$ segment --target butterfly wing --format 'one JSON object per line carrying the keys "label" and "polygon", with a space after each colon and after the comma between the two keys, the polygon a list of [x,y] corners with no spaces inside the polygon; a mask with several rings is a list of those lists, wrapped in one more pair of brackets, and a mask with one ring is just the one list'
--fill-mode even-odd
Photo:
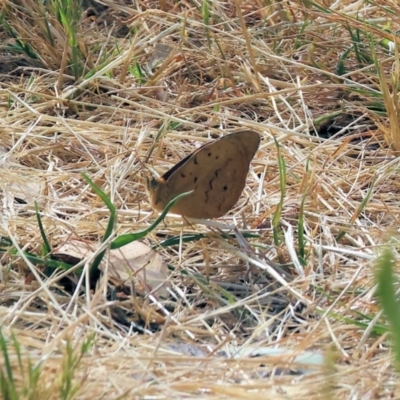
{"label": "butterfly wing", "polygon": [[171,200],[181,193],[193,190],[192,194],[180,200],[170,211],[185,216],[195,218],[216,218],[228,212],[237,201],[244,187],[249,165],[257,150],[260,142],[260,136],[256,132],[248,131],[243,131],[230,134],[203,146],[181,161],[165,174],[161,179],[158,192],[159,204],[163,207]]}

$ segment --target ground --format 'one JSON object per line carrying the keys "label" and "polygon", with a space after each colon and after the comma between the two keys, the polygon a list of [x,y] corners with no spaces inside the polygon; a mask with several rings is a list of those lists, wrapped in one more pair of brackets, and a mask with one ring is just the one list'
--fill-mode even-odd
{"label": "ground", "polygon": [[[1,228],[0,334],[3,398],[237,398],[400,398],[387,314],[383,313],[375,275],[385,260],[379,258],[384,245],[390,244],[394,270],[398,244],[398,156],[400,140],[397,86],[400,65],[397,50],[400,8],[397,2],[225,1],[85,1],[24,1],[2,2],[0,69],[0,154],[2,211]],[[200,222],[169,215],[159,220],[151,208],[146,190],[147,177],[161,175],[204,144],[236,131],[255,131],[262,139],[249,168],[243,192],[235,206],[221,218]],[[205,205],[195,198],[195,208]],[[226,150],[217,148],[223,158]]]}

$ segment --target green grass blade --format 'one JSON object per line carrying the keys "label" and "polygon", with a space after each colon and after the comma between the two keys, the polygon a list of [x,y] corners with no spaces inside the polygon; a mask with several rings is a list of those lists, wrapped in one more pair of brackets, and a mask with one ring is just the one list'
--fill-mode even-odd
{"label": "green grass blade", "polygon": [[[376,176],[375,176],[367,193],[367,194],[361,202],[357,208],[350,221],[350,224],[353,224],[354,222],[359,216],[369,201],[373,193],[374,185],[375,187]],[[345,231],[340,231],[336,238],[337,241],[339,242],[343,237],[346,233]]]}
{"label": "green grass blade", "polygon": [[275,245],[279,247],[279,235],[278,228],[281,217],[284,201],[286,189],[286,176],[287,178],[285,161],[281,155],[279,144],[274,137],[275,144],[277,149],[277,156],[279,173],[280,189],[281,194],[279,202],[274,213],[272,221],[274,240]]}
{"label": "green grass blade", "polygon": [[1,377],[0,381],[1,385],[0,389],[0,393],[2,393],[4,399],[14,400],[18,400],[18,396],[15,384],[14,377],[9,355],[8,346],[6,339],[0,328],[0,351],[3,357],[3,362],[5,369],[5,373],[2,368],[0,369]]}
{"label": "green grass blade", "polygon": [[390,324],[393,342],[395,360],[397,369],[400,370],[400,303],[394,287],[399,285],[394,276],[394,271],[396,266],[394,252],[389,248],[385,248],[379,258],[377,264],[377,269],[376,278],[378,286],[377,293],[383,310]]}
{"label": "green grass blade", "polygon": [[45,233],[43,225],[41,219],[38,205],[36,201],[35,202],[35,208],[36,216],[39,228],[43,242],[43,246],[45,251],[45,255],[51,253],[52,249],[50,244]]}
{"label": "green grass blade", "polygon": [[135,233],[122,235],[115,239],[111,244],[111,249],[116,249],[121,247],[132,242],[140,239],[146,236],[150,232],[156,228],[162,221],[170,209],[182,198],[192,193],[191,191],[180,194],[176,197],[172,200],[171,200],[163,211],[161,215],[147,228],[141,231]]}
{"label": "green grass blade", "polygon": [[302,199],[300,206],[298,224],[298,254],[303,266],[307,265],[306,264],[305,259],[305,247],[306,245],[304,235],[304,205],[306,197],[306,194]]}
{"label": "green grass blade", "polygon": [[[163,241],[151,247],[154,248],[160,247],[165,247],[163,248],[174,246],[180,243],[185,243],[197,241],[208,237],[208,235],[199,233],[197,234],[185,234],[177,236],[174,236]],[[255,234],[247,232],[241,232],[242,236],[245,238],[259,238],[260,236],[259,234]],[[228,237],[234,239],[237,237],[233,234],[229,234]]]}
{"label": "green grass blade", "polygon": [[[108,197],[100,188],[96,186],[86,174],[82,173],[82,175],[85,180],[90,186],[92,189],[101,199],[106,205],[110,211],[110,216],[106,230],[102,240],[102,242],[106,241],[111,235],[113,231],[117,219],[116,212],[116,208]],[[106,249],[98,254],[95,258],[90,269],[90,273],[91,275],[99,273],[99,266],[104,256]]]}

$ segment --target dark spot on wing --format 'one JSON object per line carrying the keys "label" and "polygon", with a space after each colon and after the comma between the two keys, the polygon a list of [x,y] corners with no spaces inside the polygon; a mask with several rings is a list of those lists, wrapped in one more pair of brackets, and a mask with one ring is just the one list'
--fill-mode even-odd
{"label": "dark spot on wing", "polygon": [[210,151],[208,154],[208,156],[209,158],[212,154]]}
{"label": "dark spot on wing", "polygon": [[181,172],[181,177],[184,178],[186,177],[186,175],[182,173]]}
{"label": "dark spot on wing", "polygon": [[194,179],[194,183],[196,183],[198,179],[196,176]]}
{"label": "dark spot on wing", "polygon": [[198,164],[196,155],[194,158],[194,164],[198,165],[196,164]]}
{"label": "dark spot on wing", "polygon": [[224,186],[223,187],[223,191],[227,191],[228,190],[228,186],[226,185]]}

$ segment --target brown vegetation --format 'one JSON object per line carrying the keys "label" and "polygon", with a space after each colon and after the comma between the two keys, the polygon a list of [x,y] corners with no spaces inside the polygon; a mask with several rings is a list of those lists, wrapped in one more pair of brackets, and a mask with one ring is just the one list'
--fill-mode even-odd
{"label": "brown vegetation", "polygon": [[[9,338],[12,331],[33,365],[41,360],[44,373],[37,386],[44,398],[60,398],[58,390],[65,369],[66,339],[77,349],[88,336],[95,341],[76,366],[73,380],[78,388],[73,398],[252,398],[397,398],[398,382],[392,365],[387,329],[374,296],[374,261],[381,245],[389,241],[396,247],[400,207],[397,200],[400,140],[397,92],[399,69],[397,46],[400,9],[397,2],[261,1],[89,1],[63,18],[55,1],[2,1],[0,68],[1,189],[2,193],[0,319],[4,337]],[[263,139],[251,166],[244,193],[229,214],[217,220],[194,225],[169,216],[141,241],[155,249],[168,266],[168,298],[150,292],[154,287],[131,276],[123,281],[111,277],[110,268],[117,267],[106,251],[100,279],[93,282],[88,269],[96,255],[108,247],[101,244],[111,213],[82,176],[83,171],[108,196],[118,213],[114,236],[142,231],[154,221],[145,190],[145,178],[154,170],[160,174],[201,145],[226,133],[244,129],[257,131]],[[74,271],[56,271],[47,264],[35,209],[36,200],[46,236],[53,248],[78,241],[89,249],[85,256],[63,253],[62,260],[74,266]],[[18,359],[11,347],[11,364],[17,369]],[[35,264],[26,254],[43,259]],[[23,385],[23,373],[16,380]]]}

